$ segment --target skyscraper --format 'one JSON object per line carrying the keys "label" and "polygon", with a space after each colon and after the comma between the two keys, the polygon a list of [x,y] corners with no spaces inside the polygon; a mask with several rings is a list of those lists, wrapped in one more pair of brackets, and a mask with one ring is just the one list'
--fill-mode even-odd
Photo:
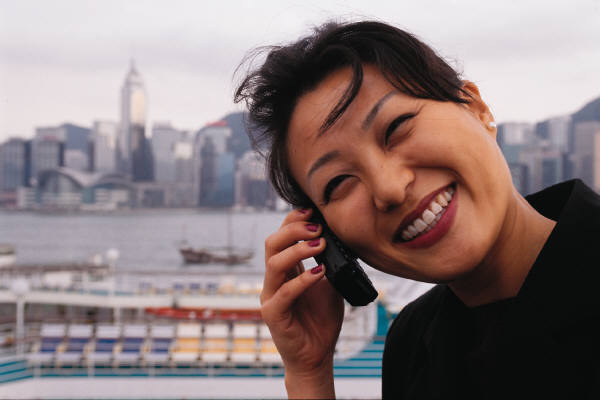
{"label": "skyscraper", "polygon": [[498,125],[497,142],[501,148],[510,170],[514,185],[521,194],[529,194],[532,190],[531,180],[532,168],[532,164],[534,161],[527,152],[535,143],[535,128],[534,124],[509,122]]}
{"label": "skyscraper", "polygon": [[121,91],[121,116],[117,155],[119,171],[130,176],[135,181],[153,181],[153,161],[151,149],[145,135],[147,98],[142,78],[132,62]]}
{"label": "skyscraper", "polygon": [[20,187],[29,186],[30,170],[30,153],[31,141],[26,140],[19,138],[12,138],[0,145],[0,192],[15,191]]}
{"label": "skyscraper", "polygon": [[238,207],[249,207],[263,208],[268,207],[273,208],[276,200],[276,195],[269,182],[265,166],[265,158],[253,150],[249,150],[238,159],[235,175],[235,202]]}
{"label": "skyscraper", "polygon": [[175,150],[178,142],[185,140],[187,136],[185,132],[175,129],[169,122],[159,122],[152,125],[152,143],[155,179],[158,182],[176,182],[175,162],[176,164]]}
{"label": "skyscraper", "polygon": [[59,167],[65,167],[64,158],[66,135],[65,131],[60,127],[40,127],[36,129],[35,136],[32,141],[31,148],[31,177],[35,183],[39,175],[43,170]]}
{"label": "skyscraper", "polygon": [[31,177],[37,179],[40,172],[46,169],[58,167],[65,167],[82,171],[88,170],[89,166],[89,138],[91,130],[88,128],[79,126],[69,123],[65,123],[58,126],[37,127],[35,130],[35,136],[32,141],[31,154],[32,160]]}
{"label": "skyscraper", "polygon": [[116,172],[116,144],[118,129],[118,123],[111,121],[100,121],[98,120],[93,122],[91,138],[93,145],[92,149],[93,171],[97,172],[110,173]]}

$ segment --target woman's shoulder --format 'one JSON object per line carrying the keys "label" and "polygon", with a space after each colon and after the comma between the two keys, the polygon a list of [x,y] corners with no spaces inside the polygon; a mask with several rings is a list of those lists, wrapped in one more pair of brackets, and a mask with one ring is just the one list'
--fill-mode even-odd
{"label": "woman's shoulder", "polygon": [[395,318],[388,331],[388,339],[391,337],[412,335],[419,337],[428,324],[432,319],[433,314],[439,309],[439,306],[448,293],[448,287],[440,284],[433,287],[428,291],[416,299],[405,306],[402,310]]}

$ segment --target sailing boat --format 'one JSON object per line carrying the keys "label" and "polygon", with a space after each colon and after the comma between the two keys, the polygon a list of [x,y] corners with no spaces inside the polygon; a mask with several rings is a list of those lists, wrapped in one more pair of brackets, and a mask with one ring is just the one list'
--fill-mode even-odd
{"label": "sailing boat", "polygon": [[230,265],[241,264],[249,261],[254,256],[254,249],[236,247],[232,245],[232,234],[231,213],[227,213],[227,246],[221,247],[210,247],[194,248],[184,239],[179,247],[179,251],[183,258],[186,264],[201,264],[218,263]]}

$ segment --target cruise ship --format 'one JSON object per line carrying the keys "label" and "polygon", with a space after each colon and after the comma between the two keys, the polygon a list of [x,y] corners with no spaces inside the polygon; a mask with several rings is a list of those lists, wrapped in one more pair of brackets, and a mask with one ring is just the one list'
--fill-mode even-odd
{"label": "cruise ship", "polygon": [[[194,399],[217,398],[285,398],[282,361],[259,311],[259,296],[262,278],[256,271],[236,271],[235,275],[204,269],[186,269],[177,273],[152,271],[118,272],[110,265],[91,264],[67,265],[18,265],[0,267],[0,306],[3,316],[0,325],[0,398],[7,399]],[[398,279],[394,287],[385,278],[371,275],[380,292],[378,300],[369,306],[354,308],[347,304],[341,335],[336,347],[334,371],[337,396],[341,398],[379,398],[381,388],[381,362],[385,336],[390,321],[402,306],[425,290],[428,286]]]}

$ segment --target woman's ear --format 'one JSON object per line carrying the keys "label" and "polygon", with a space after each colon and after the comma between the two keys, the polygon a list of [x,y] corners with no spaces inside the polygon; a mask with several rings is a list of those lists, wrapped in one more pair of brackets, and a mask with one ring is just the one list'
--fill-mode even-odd
{"label": "woman's ear", "polygon": [[468,102],[465,106],[484,126],[495,138],[497,133],[496,123],[492,114],[488,106],[482,99],[476,84],[470,81],[463,81],[462,89],[464,90],[463,96]]}

